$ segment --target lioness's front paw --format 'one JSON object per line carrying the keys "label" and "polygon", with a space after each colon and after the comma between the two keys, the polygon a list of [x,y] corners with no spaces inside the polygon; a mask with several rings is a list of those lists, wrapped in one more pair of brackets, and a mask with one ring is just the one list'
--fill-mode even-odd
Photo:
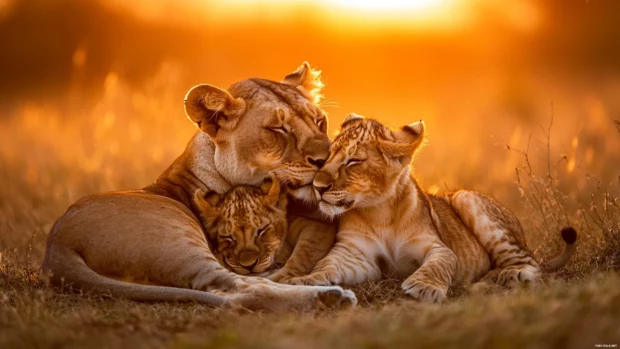
{"label": "lioness's front paw", "polygon": [[345,290],[340,287],[333,286],[331,287],[321,287],[317,293],[316,301],[319,308],[330,308],[341,309],[346,308],[357,305],[357,299],[353,291],[349,290]]}
{"label": "lioness's front paw", "polygon": [[312,274],[306,276],[298,277],[294,277],[287,280],[286,283],[294,285],[298,285],[321,286],[327,286],[332,285],[329,275],[325,273],[318,273]]}
{"label": "lioness's front paw", "polygon": [[421,302],[426,302],[441,303],[446,297],[447,288],[445,289],[435,286],[420,280],[414,279],[410,280],[408,279],[402,284],[402,288],[404,291],[404,293]]}

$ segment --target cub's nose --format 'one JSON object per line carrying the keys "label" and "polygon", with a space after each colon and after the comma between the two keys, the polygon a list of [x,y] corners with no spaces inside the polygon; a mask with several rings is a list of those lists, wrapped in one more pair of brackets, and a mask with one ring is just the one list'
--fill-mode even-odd
{"label": "cub's nose", "polygon": [[321,196],[326,192],[330,190],[332,188],[332,184],[329,184],[325,186],[318,186],[314,185],[314,187]]}
{"label": "cub's nose", "polygon": [[328,174],[324,172],[321,171],[316,174],[313,181],[313,185],[315,189],[319,194],[321,196],[327,191],[331,189],[333,185],[332,182],[332,177]]}
{"label": "cub's nose", "polygon": [[240,264],[240,265],[249,270],[250,270],[256,265],[258,257],[258,252],[256,251],[250,251],[244,250],[246,251],[241,251],[238,256],[238,260]]}

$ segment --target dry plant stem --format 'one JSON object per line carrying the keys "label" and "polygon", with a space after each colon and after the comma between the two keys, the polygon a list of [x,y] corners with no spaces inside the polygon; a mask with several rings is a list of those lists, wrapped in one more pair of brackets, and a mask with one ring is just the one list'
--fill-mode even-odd
{"label": "dry plant stem", "polygon": [[560,163],[568,160],[566,156],[561,157],[556,165],[552,167],[551,154],[551,132],[553,124],[553,104],[552,115],[548,128],[540,127],[545,138],[546,153],[546,174],[542,177],[537,175],[534,171],[530,153],[531,133],[529,137],[526,149],[522,150],[506,145],[506,149],[522,154],[524,161],[522,168],[515,168],[516,182],[519,190],[527,205],[531,207],[535,213],[533,221],[541,223],[530,225],[534,228],[536,236],[542,238],[542,243],[535,250],[535,254],[543,247],[553,242],[556,231],[565,225],[574,226],[588,238],[582,243],[580,248],[589,260],[586,264],[595,264],[601,266],[605,269],[620,267],[620,253],[616,252],[620,249],[620,209],[618,205],[618,195],[620,191],[620,175],[615,183],[603,185],[602,181],[595,178],[583,169],[580,164],[576,167],[584,174],[585,178],[592,188],[590,198],[589,207],[585,207],[581,202],[576,203],[578,215],[570,214],[568,198],[558,187],[558,180],[555,174]]}

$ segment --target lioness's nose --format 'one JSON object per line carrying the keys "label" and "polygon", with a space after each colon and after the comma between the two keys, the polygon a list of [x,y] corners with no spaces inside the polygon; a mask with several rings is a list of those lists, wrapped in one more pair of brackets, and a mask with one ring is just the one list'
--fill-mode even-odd
{"label": "lioness's nose", "polygon": [[244,250],[239,253],[238,258],[240,265],[247,269],[251,270],[257,262],[258,255],[258,251],[250,251]]}
{"label": "lioness's nose", "polygon": [[308,163],[312,164],[314,166],[318,169],[320,169],[325,163],[326,159],[322,158],[316,158],[308,157],[307,159]]}
{"label": "lioness's nose", "polygon": [[329,140],[314,139],[307,142],[304,152],[306,162],[311,165],[315,166],[318,170],[321,168],[329,156],[330,154],[329,148],[330,146]]}

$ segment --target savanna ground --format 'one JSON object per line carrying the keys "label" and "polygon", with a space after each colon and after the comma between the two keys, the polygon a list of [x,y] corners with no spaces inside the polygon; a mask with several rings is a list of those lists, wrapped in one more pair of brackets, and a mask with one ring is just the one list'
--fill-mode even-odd
{"label": "savanna ground", "polygon": [[[87,109],[54,109],[28,104],[3,120],[1,129],[0,214],[0,348],[55,347],[206,348],[317,347],[414,347],[590,348],[598,344],[620,344],[620,219],[617,151],[614,147],[620,137],[618,122],[608,118],[607,141],[584,145],[585,162],[600,173],[592,174],[583,169],[574,137],[569,155],[554,155],[554,124],[550,122],[516,144],[488,149],[487,160],[458,157],[446,163],[451,154],[443,154],[438,162],[421,155],[416,168],[427,187],[461,185],[447,182],[438,173],[465,169],[472,181],[478,178],[476,188],[495,195],[522,218],[530,243],[541,259],[561,252],[558,230],[565,225],[572,225],[580,232],[578,252],[565,268],[553,275],[546,275],[544,285],[537,289],[493,290],[486,294],[474,294],[465,288],[454,288],[448,301],[441,305],[420,304],[401,296],[398,279],[355,287],[359,302],[358,308],[335,312],[269,314],[229,311],[192,304],[148,304],[63,292],[50,288],[39,276],[46,236],[56,218],[77,198],[92,193],[145,186],[183,149],[194,128],[183,118],[181,107],[161,85],[153,84],[159,98],[148,98],[147,93],[131,92],[111,74],[106,80],[104,98]],[[484,172],[494,163],[511,168],[512,176]],[[438,153],[433,147],[445,150],[441,143],[431,143],[424,152]],[[598,139],[582,134],[581,139]],[[431,129],[431,135],[442,131]]]}

